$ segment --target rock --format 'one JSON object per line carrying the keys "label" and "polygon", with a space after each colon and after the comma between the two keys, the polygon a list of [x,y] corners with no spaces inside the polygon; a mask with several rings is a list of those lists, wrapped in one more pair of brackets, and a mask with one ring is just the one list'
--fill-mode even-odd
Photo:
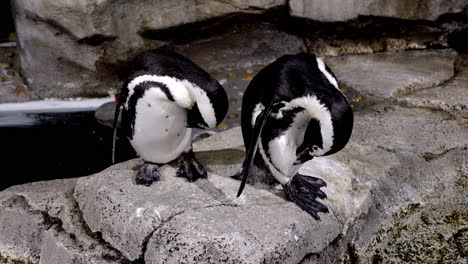
{"label": "rock", "polygon": [[[367,204],[345,202],[337,208],[338,203],[330,202],[330,208],[337,213],[322,215],[322,222],[317,222],[293,204],[269,191],[247,187],[242,197],[234,199],[240,182],[225,177],[236,172],[241,164],[243,155],[238,155],[239,151],[235,149],[226,149],[199,153],[198,158],[210,171],[208,180],[200,180],[192,184],[183,179],[175,177],[175,168],[169,165],[163,166],[163,179],[149,187],[135,186],[133,179],[140,162],[133,161],[113,167],[93,177],[83,178],[78,181],[75,196],[83,213],[83,217],[93,232],[102,233],[103,239],[122,252],[124,256],[131,260],[144,258],[147,263],[172,262],[227,261],[232,264],[237,260],[244,260],[248,262],[274,261],[299,262],[307,253],[318,252],[339,235],[342,229],[341,223],[334,216],[341,210],[359,212],[364,210],[348,208],[369,205]],[[332,182],[329,186],[331,191],[349,185],[350,181],[345,181],[338,187]],[[273,217],[278,218],[273,222],[269,221]],[[232,221],[235,217],[240,221]]]}
{"label": "rock", "polygon": [[353,134],[353,140],[361,142],[361,144],[369,146],[376,146],[397,151],[403,150],[418,154],[429,153],[436,154],[443,153],[444,151],[463,147],[468,145],[468,139],[465,128],[459,126],[457,121],[444,114],[435,113],[429,110],[410,108],[403,108],[398,106],[380,105],[371,108],[363,112],[359,117],[359,121],[355,123]]}
{"label": "rock", "polygon": [[468,125],[468,90],[467,86],[468,80],[468,56],[461,56],[460,62],[456,64],[456,74],[451,80],[439,86],[415,92],[403,97],[397,98],[398,101],[414,107],[419,107],[448,112],[466,125]]}
{"label": "rock", "polygon": [[[115,102],[109,102],[102,105],[96,109],[95,113],[95,117],[98,123],[99,123],[104,126],[112,128],[113,126],[114,115],[116,107],[116,106]],[[118,127],[120,127],[120,123],[121,113],[118,120]]]}
{"label": "rock", "polygon": [[243,140],[242,136],[241,127],[237,127],[225,131],[225,132],[210,136],[211,137],[198,141],[193,144],[194,151],[199,152],[209,151],[213,151],[227,149],[239,149],[243,150]]}
{"label": "rock", "polygon": [[394,0],[389,1],[379,0],[361,0],[355,1],[325,0],[290,0],[289,5],[291,14],[295,16],[304,17],[321,21],[344,21],[353,19],[359,16],[378,16],[417,20],[435,20],[440,16],[447,13],[454,13],[461,12],[467,5],[466,1],[462,0],[449,1],[439,0],[431,0],[433,1],[421,0],[412,1]]}
{"label": "rock", "polygon": [[[437,105],[418,106],[416,99],[439,99],[445,105],[456,105],[466,103],[466,58],[449,52],[431,52],[429,57],[413,51],[401,54],[381,54],[354,58],[363,65],[353,67],[374,70],[363,57],[383,60],[390,71],[404,73],[398,66],[406,55],[422,70],[415,74],[403,75],[405,82],[392,77],[396,84],[392,86],[390,81],[382,82],[391,92],[384,90],[371,94],[369,82],[367,89],[375,101],[355,111],[354,131],[349,144],[336,155],[315,158],[302,167],[300,173],[324,179],[328,184],[323,190],[328,196],[323,201],[331,211],[327,214],[320,214],[321,221],[317,221],[286,199],[281,187],[246,186],[242,197],[236,198],[239,182],[228,177],[238,171],[245,156],[240,128],[231,129],[193,143],[197,158],[208,170],[208,178],[191,183],[175,176],[176,162],[162,166],[162,179],[148,187],[135,185],[134,178],[143,161],[136,159],[115,165],[95,175],[74,179],[32,183],[8,188],[0,193],[0,262],[23,261],[27,263],[220,263],[329,263],[352,262],[363,263],[422,262],[459,263],[465,259],[467,218],[468,128],[460,120],[462,111],[449,111]],[[423,60],[437,66],[438,72],[445,72],[448,79],[430,78],[432,67],[424,68]],[[417,80],[419,75],[424,85],[402,91],[403,84]]]}
{"label": "rock", "polygon": [[137,53],[162,44],[151,44],[142,37],[146,31],[155,31],[237,12],[258,13],[273,7],[286,4],[284,0],[214,1],[195,2],[162,0],[136,3],[124,2],[84,0],[76,2],[40,0],[33,2],[20,0],[12,3],[18,39],[21,47],[19,51],[22,72],[32,93],[36,94],[39,98],[104,95],[119,87],[118,75],[125,63]]}
{"label": "rock", "polygon": [[24,261],[24,263],[45,263],[49,264],[60,263],[119,263],[123,258],[114,250],[89,231],[86,224],[82,221],[81,212],[77,209],[77,205],[72,195],[76,179],[67,179],[33,183],[10,187],[0,193],[0,259],[5,258],[12,261]]}
{"label": "rock", "polygon": [[285,54],[294,54],[300,52],[306,51],[304,41],[298,37],[281,31],[271,24],[264,23],[256,25],[243,25],[240,29],[234,28],[229,32],[220,36],[214,36],[213,38],[195,42],[185,45],[177,46],[176,50],[189,57],[196,63],[203,66],[207,70],[211,72],[218,72],[221,70],[245,69],[253,66],[266,65],[272,62]]}
{"label": "rock", "polygon": [[441,84],[454,77],[454,65],[456,53],[449,51],[434,51],[430,52],[424,51],[412,51],[408,52],[372,54],[368,55],[353,55],[327,58],[326,62],[336,75],[342,86],[347,87],[351,87],[365,95],[379,99],[395,97],[410,93],[419,90],[433,87]]}

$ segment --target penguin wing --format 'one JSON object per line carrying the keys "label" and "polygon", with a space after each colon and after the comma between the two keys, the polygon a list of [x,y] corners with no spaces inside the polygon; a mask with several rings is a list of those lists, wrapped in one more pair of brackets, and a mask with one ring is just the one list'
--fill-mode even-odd
{"label": "penguin wing", "polygon": [[117,95],[116,98],[116,106],[114,114],[113,126],[112,147],[112,164],[116,163],[115,162],[115,153],[116,145],[117,129],[117,125],[121,110],[123,103],[126,99],[126,95],[123,91]]}
{"label": "penguin wing", "polygon": [[260,113],[256,120],[255,124],[252,129],[253,131],[250,144],[244,161],[242,167],[241,177],[242,179],[241,184],[238,191],[237,196],[238,198],[242,193],[244,188],[247,180],[247,178],[250,174],[251,168],[253,163],[260,139],[261,134],[264,126],[269,116],[272,111],[272,107],[273,103],[271,103],[265,110]]}

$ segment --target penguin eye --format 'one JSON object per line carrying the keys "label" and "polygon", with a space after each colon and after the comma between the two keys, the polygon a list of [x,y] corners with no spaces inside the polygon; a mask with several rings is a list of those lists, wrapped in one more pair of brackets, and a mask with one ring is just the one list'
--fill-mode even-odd
{"label": "penguin eye", "polygon": [[311,148],[315,151],[319,150],[317,149],[319,148],[315,145]]}

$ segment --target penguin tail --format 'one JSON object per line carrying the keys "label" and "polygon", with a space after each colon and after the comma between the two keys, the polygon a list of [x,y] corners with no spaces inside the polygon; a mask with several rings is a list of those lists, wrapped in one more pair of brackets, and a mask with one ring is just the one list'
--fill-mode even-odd
{"label": "penguin tail", "polygon": [[118,95],[117,95],[115,100],[116,106],[114,114],[113,126],[112,147],[112,164],[115,164],[115,154],[116,146],[117,130],[117,126],[120,113],[122,105],[123,99],[123,94],[121,93]]}
{"label": "penguin tail", "polygon": [[261,112],[257,118],[254,126],[252,135],[246,157],[243,163],[241,172],[235,177],[243,179],[242,180],[236,197],[240,197],[247,181],[247,179],[250,174],[253,162],[260,142],[261,136],[262,131],[267,119],[271,112],[273,103],[271,103],[265,110]]}

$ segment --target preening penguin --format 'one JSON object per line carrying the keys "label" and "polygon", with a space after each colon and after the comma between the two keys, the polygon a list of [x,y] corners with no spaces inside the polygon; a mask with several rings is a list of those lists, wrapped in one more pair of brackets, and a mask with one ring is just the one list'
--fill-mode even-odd
{"label": "preening penguin", "polygon": [[113,159],[115,150],[116,125],[120,110],[122,109],[122,125],[123,133],[128,139],[139,156],[143,158],[144,164],[137,174],[136,179],[137,184],[149,185],[160,178],[159,166],[174,160],[181,156],[177,176],[186,178],[192,182],[199,178],[206,178],[207,174],[203,166],[196,160],[192,150],[192,141],[191,128],[213,128],[223,120],[228,108],[227,96],[223,88],[212,76],[185,57],[173,52],[162,50],[151,50],[139,54],[130,65],[128,75],[118,99],[114,120],[114,136]]}
{"label": "preening penguin", "polygon": [[246,182],[253,183],[275,184],[279,182],[283,187],[287,197],[318,220],[318,212],[328,213],[327,207],[315,198],[327,198],[320,188],[326,185],[323,180],[313,177],[299,174],[298,170],[307,161],[315,157],[328,155],[338,152],[347,144],[351,135],[353,124],[353,115],[351,107],[346,98],[338,88],[336,77],[320,58],[307,53],[301,53],[294,55],[285,55],[261,70],[250,83],[244,94],[242,106],[242,131],[247,153],[240,173],[234,177],[243,179],[238,193],[239,197]]}

